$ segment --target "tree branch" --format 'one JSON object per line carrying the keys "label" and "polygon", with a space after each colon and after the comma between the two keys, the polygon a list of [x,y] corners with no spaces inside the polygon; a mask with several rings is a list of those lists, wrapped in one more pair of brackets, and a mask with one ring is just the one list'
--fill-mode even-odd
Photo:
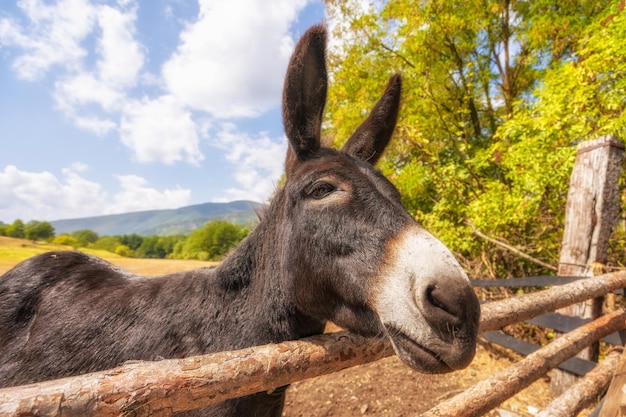
{"label": "tree branch", "polygon": [[553,271],[557,271],[558,269],[552,265],[551,265],[531,256],[512,246],[488,236],[476,229],[471,222],[468,221],[467,223],[470,227],[475,235],[494,244],[507,250],[523,258]]}
{"label": "tree branch", "polygon": [[382,42],[374,38],[370,38],[374,43],[379,45],[380,47],[388,52],[393,56],[394,56],[400,59],[407,65],[412,68],[415,68],[415,65],[407,58],[403,55],[401,54],[397,51],[391,48]]}

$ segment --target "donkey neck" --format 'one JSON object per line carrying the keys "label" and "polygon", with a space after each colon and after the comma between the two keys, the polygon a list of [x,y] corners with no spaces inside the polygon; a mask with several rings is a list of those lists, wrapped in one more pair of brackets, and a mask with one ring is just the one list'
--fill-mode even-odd
{"label": "donkey neck", "polygon": [[295,339],[321,333],[326,322],[305,315],[299,309],[289,293],[292,277],[288,276],[283,264],[284,248],[276,242],[281,242],[279,221],[267,221],[275,216],[266,216],[245,240],[217,267],[215,272],[218,284],[225,297],[238,305],[239,314],[246,314],[251,326],[250,332],[255,333],[255,343],[268,343]]}

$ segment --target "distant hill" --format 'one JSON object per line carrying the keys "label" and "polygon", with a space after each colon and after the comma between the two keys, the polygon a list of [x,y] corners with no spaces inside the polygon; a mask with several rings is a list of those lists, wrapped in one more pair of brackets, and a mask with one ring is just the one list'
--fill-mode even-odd
{"label": "distant hill", "polygon": [[142,211],[128,213],[51,221],[57,235],[87,229],[95,231],[100,235],[114,235],[137,234],[146,236],[153,235],[163,235],[186,234],[210,221],[217,220],[223,220],[242,225],[251,225],[257,222],[256,211],[263,205],[250,201],[236,201],[227,203],[208,203],[189,206],[176,209]]}

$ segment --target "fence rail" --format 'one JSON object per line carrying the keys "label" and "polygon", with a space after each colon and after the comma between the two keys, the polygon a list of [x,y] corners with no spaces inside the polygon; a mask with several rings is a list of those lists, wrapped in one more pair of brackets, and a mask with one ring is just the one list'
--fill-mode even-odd
{"label": "fence rail", "polygon": [[529,355],[525,358],[490,378],[482,381],[460,394],[442,403],[425,413],[421,417],[463,417],[478,416],[483,414],[526,387],[565,360],[573,356],[582,349],[601,339],[602,337],[626,327],[626,310],[622,310],[606,315],[567,334],[555,340],[543,348]]}
{"label": "fence rail", "polygon": [[[374,361],[394,354],[389,342],[383,339],[371,340],[343,331],[294,341],[176,360],[129,363],[115,369],[68,378],[18,387],[0,389],[0,416],[57,416],[65,414],[112,416],[133,411],[137,415],[165,416],[177,412],[199,408],[229,399],[257,392],[272,390],[297,381],[322,375]],[[543,314],[556,309],[626,287],[626,270],[566,284],[541,291],[483,304],[479,332],[484,333]],[[586,343],[621,329],[626,323],[626,312],[617,312],[574,330]],[[537,377],[576,352],[582,342],[569,340],[574,336],[567,336],[550,344],[551,348],[570,343],[565,354],[558,354],[549,349],[548,354],[559,356],[549,360],[549,366],[539,365],[532,375]],[[533,354],[533,359],[546,354],[545,348]],[[530,359],[522,367],[529,367],[528,363],[541,360]],[[462,415],[481,415],[474,412]],[[524,376],[526,382],[531,376]]]}

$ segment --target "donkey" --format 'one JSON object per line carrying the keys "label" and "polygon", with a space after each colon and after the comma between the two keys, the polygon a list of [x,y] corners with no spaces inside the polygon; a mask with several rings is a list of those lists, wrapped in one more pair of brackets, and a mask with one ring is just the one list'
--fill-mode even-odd
{"label": "donkey", "polygon": [[[480,309],[464,270],[445,246],[415,222],[402,205],[397,189],[373,167],[388,143],[394,129],[400,104],[401,76],[393,74],[382,97],[340,152],[320,145],[320,133],[327,88],[325,56],[326,29],[315,25],[299,41],[288,66],[283,95],[283,120],[289,143],[285,165],[286,182],[275,194],[256,228],[219,266],[148,278],[130,274],[100,259],[78,252],[51,252],[25,260],[0,278],[0,388],[112,368],[130,360],[153,360],[182,357],[296,339],[322,333],[328,320],[359,334],[389,338],[398,356],[413,369],[430,373],[441,373],[464,368],[474,357]],[[281,416],[284,400],[284,388],[230,400],[186,415],[231,416]]]}

